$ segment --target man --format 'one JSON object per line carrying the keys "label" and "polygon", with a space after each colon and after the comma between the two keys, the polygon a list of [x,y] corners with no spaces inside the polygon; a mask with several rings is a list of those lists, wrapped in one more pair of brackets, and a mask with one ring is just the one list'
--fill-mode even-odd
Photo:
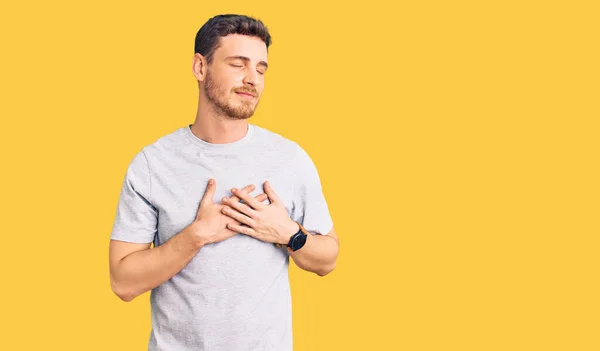
{"label": "man", "polygon": [[302,269],[323,276],[334,270],[338,253],[338,240],[315,166],[308,154],[295,142],[248,122],[257,106],[264,88],[264,79],[268,66],[267,54],[271,39],[267,29],[261,21],[246,16],[220,15],[210,19],[197,33],[192,68],[199,85],[199,102],[195,122],[162,137],[136,154],[128,167],[121,191],[110,243],[110,273],[112,290],[124,301],[129,301],[151,289],[152,327],[148,350],[292,350],[291,300],[288,273],[289,257]]}

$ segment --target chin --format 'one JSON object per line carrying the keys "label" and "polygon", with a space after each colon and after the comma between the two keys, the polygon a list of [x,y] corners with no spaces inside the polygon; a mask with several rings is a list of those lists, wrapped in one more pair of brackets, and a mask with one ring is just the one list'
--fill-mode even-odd
{"label": "chin", "polygon": [[236,109],[234,116],[237,119],[247,119],[253,116],[255,112],[254,108],[250,110],[246,109]]}
{"label": "chin", "polygon": [[229,116],[233,119],[240,120],[247,119],[251,118],[254,114],[254,110],[252,113],[243,113],[245,114],[236,113]]}

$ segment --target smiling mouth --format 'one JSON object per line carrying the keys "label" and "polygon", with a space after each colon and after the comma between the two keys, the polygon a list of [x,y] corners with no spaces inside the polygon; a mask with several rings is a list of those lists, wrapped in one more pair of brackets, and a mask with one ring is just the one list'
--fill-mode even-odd
{"label": "smiling mouth", "polygon": [[253,95],[249,93],[237,92],[235,93],[237,94],[244,97],[248,99],[254,99],[254,95]]}

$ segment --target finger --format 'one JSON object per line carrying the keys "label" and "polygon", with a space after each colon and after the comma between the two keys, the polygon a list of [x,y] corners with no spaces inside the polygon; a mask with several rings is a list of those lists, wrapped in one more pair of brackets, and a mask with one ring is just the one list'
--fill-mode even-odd
{"label": "finger", "polygon": [[[268,196],[264,193],[262,193],[254,197],[257,201],[262,203],[263,202],[268,199]],[[233,196],[233,197],[228,198],[233,201],[241,202],[237,196]]]}
{"label": "finger", "polygon": [[246,226],[240,225],[233,223],[229,223],[228,225],[227,223],[227,228],[234,231],[244,234],[252,236],[253,236],[257,235],[254,229]]}
{"label": "finger", "polygon": [[216,182],[215,180],[211,178],[208,183],[205,193],[200,203],[200,208],[204,205],[212,204],[213,202],[213,198],[215,191],[216,186]]}
{"label": "finger", "polygon": [[245,215],[250,218],[256,218],[256,211],[251,208],[246,204],[245,204],[238,202],[233,202],[225,197],[222,199],[222,203],[230,207],[238,212]]}
{"label": "finger", "polygon": [[265,205],[259,202],[254,198],[247,194],[242,192],[236,188],[232,188],[232,193],[242,200],[253,209],[258,209],[264,206]]}
{"label": "finger", "polygon": [[240,212],[235,210],[228,206],[224,206],[221,211],[222,211],[222,213],[234,219],[243,224],[245,224],[252,227],[255,225],[255,221],[247,216]]}
{"label": "finger", "polygon": [[261,193],[263,194],[260,194],[256,196],[255,197],[256,200],[262,203],[263,202],[268,199],[268,197],[265,193]]}
{"label": "finger", "polygon": [[[241,191],[243,191],[249,194],[249,193],[253,191],[255,187],[253,184],[250,184],[243,188]],[[233,196],[228,199],[230,199],[235,202],[239,202],[240,200],[237,196]]]}
{"label": "finger", "polygon": [[280,200],[278,196],[275,192],[271,185],[267,180],[264,184],[264,188],[266,193],[271,200],[271,203],[276,202],[274,203],[279,203],[280,201]]}

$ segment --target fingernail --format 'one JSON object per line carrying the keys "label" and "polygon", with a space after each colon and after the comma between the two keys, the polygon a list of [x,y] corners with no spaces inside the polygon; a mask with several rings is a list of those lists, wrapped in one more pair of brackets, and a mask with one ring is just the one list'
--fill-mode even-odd
{"label": "fingernail", "polygon": [[214,180],[212,179],[210,179],[209,182],[210,185],[213,185],[214,184]]}
{"label": "fingernail", "polygon": [[224,202],[228,201],[227,200],[226,196],[225,198],[224,196],[221,201]]}
{"label": "fingernail", "polygon": [[238,190],[236,188],[232,188],[231,192],[232,190],[232,193],[234,193]]}

